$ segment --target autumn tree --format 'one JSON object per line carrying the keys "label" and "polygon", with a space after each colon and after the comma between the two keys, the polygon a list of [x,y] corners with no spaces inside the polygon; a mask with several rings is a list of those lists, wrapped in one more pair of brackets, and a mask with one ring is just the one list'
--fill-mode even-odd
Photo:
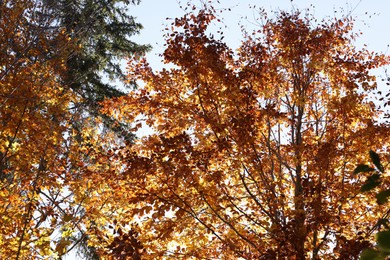
{"label": "autumn tree", "polygon": [[[88,100],[89,107],[84,105],[86,101],[85,93],[71,86],[67,79],[70,72],[69,60],[81,53],[86,52],[95,58],[96,46],[89,46],[87,33],[76,33],[60,23],[60,18],[47,6],[48,1],[27,0],[23,1],[8,0],[0,2],[0,49],[0,160],[0,226],[2,233],[0,240],[0,259],[27,259],[58,258],[82,243],[93,246],[89,240],[88,232],[93,232],[96,226],[104,226],[112,211],[109,207],[115,199],[111,194],[111,183],[104,180],[114,175],[118,166],[112,158],[108,159],[112,152],[108,149],[116,145],[118,135],[104,127],[105,123],[101,117],[89,115],[95,113],[91,105],[97,106],[98,98]],[[141,47],[134,44],[134,49],[126,49],[129,45],[121,45],[121,49],[114,54],[105,50],[108,56],[104,61],[119,58],[118,53],[136,52]],[[99,10],[105,10],[103,5],[93,12],[100,16]],[[106,69],[106,64],[102,61],[99,65],[99,69]],[[83,84],[93,85],[95,82],[83,81]],[[130,37],[124,30],[120,36]],[[93,73],[99,74],[96,66]],[[87,30],[93,30],[88,27],[82,27]],[[89,96],[94,94],[91,88]]]}
{"label": "autumn tree", "polygon": [[50,47],[60,42],[71,45],[66,34],[60,31],[48,35],[41,27],[49,24],[51,20],[39,19],[34,13],[34,9],[40,7],[33,1],[3,1],[0,7],[1,49],[0,114],[1,121],[0,132],[0,176],[1,192],[0,196],[1,214],[0,224],[2,231],[0,257],[20,259],[30,256],[47,255],[51,254],[50,237],[54,229],[58,227],[56,221],[52,221],[49,225],[44,225],[45,220],[60,218],[60,215],[55,216],[53,209],[54,203],[43,203],[40,197],[44,190],[60,190],[59,177],[61,173],[60,168],[64,166],[60,157],[65,154],[63,133],[67,130],[65,124],[71,115],[67,112],[71,103],[76,101],[75,96],[58,83],[57,77],[63,73],[66,51],[57,51],[57,55],[48,59]]}
{"label": "autumn tree", "polygon": [[256,32],[246,34],[241,46],[237,51],[232,51],[224,42],[207,33],[208,25],[215,20],[215,11],[210,7],[176,19],[173,23],[174,30],[167,34],[164,61],[173,65],[156,73],[144,59],[129,61],[129,80],[143,80],[145,86],[127,96],[105,101],[105,112],[124,122],[133,124],[135,130],[146,124],[154,131],[118,152],[126,165],[117,182],[127,193],[122,194],[122,220],[137,219],[134,224],[144,249],[145,258],[232,259],[239,257],[246,259],[356,259],[363,248],[373,242],[369,231],[375,224],[383,209],[375,206],[375,199],[360,195],[359,189],[365,179],[353,174],[354,168],[364,157],[368,148],[379,151],[388,144],[389,129],[376,121],[380,115],[374,104],[367,101],[366,96],[376,88],[376,78],[369,72],[388,63],[388,57],[354,46],[353,18],[347,17],[316,22],[314,17],[297,12],[279,12],[273,20],[262,14],[263,24]]}

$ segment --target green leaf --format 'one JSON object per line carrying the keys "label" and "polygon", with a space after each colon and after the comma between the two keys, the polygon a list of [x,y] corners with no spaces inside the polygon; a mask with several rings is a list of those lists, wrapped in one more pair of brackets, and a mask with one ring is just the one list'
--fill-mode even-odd
{"label": "green leaf", "polygon": [[382,218],[378,220],[377,223],[379,230],[383,225],[386,229],[390,229],[388,225],[389,222],[388,219],[384,219]]}
{"label": "green leaf", "polygon": [[369,191],[373,189],[378,186],[381,182],[380,179],[380,175],[378,174],[374,174],[370,176],[369,176],[362,187],[361,187],[360,191],[363,192]]}
{"label": "green leaf", "polygon": [[380,159],[379,155],[375,152],[371,150],[369,153],[370,153],[370,156],[372,161],[378,170],[383,173],[384,172],[384,168],[382,164],[380,163]]}
{"label": "green leaf", "polygon": [[385,258],[386,257],[382,255],[381,252],[377,251],[373,249],[365,249],[360,256],[360,260],[384,260]]}
{"label": "green leaf", "polygon": [[390,195],[390,189],[388,190],[384,190],[380,192],[376,195],[377,201],[378,204],[381,205],[385,204],[387,201],[387,199]]}
{"label": "green leaf", "polygon": [[367,166],[369,165],[361,164],[360,164],[355,168],[354,173],[355,174],[357,174],[361,172],[370,172],[375,170],[374,168]]}
{"label": "green leaf", "polygon": [[371,181],[372,182],[379,181],[380,177],[380,175],[378,174],[372,174],[372,175],[368,177],[366,182]]}
{"label": "green leaf", "polygon": [[370,183],[366,183],[361,187],[360,191],[363,192],[369,191],[373,189],[379,185],[381,183],[379,182],[368,182]]}
{"label": "green leaf", "polygon": [[376,235],[376,239],[378,247],[385,252],[390,252],[390,231],[388,230],[386,231],[382,231],[377,233]]}

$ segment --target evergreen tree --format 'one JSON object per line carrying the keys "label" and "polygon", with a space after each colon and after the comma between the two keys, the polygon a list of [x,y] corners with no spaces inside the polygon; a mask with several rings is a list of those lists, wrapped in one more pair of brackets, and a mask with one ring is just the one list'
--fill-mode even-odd
{"label": "evergreen tree", "polygon": [[64,79],[66,84],[76,91],[90,102],[102,101],[106,97],[123,96],[123,91],[112,85],[104,82],[105,78],[110,80],[119,79],[124,79],[124,74],[121,68],[120,63],[121,59],[136,53],[142,53],[148,50],[150,46],[140,45],[132,41],[130,37],[138,33],[142,28],[141,24],[135,22],[134,18],[128,14],[129,4],[138,4],[140,1],[132,0],[62,0],[58,1],[52,0],[46,0],[45,3],[55,18],[58,27],[64,29],[79,43],[79,49],[72,54],[68,59],[67,63],[68,67],[68,73]]}
{"label": "evergreen tree", "polygon": [[[77,42],[78,48],[71,53],[67,60],[67,71],[63,78],[64,85],[68,86],[85,100],[81,105],[93,116],[103,116],[98,112],[100,108],[98,103],[106,98],[116,97],[124,95],[126,90],[133,86],[124,82],[125,76],[120,63],[123,58],[136,54],[141,54],[149,50],[151,46],[137,44],[131,40],[131,36],[139,33],[142,28],[141,24],[137,23],[133,16],[129,15],[129,6],[139,4],[140,0],[44,0],[44,4],[53,19],[55,28],[66,31],[73,41]],[[128,132],[125,125],[114,122],[111,118],[103,117],[105,125],[114,130],[123,137],[132,138]],[[121,87],[107,82],[121,80]]]}
{"label": "evergreen tree", "polygon": [[[125,94],[126,89],[133,87],[125,82],[125,75],[120,63],[125,57],[143,53],[149,50],[150,46],[137,44],[131,40],[131,36],[139,33],[142,27],[129,13],[129,8],[131,4],[135,5],[141,2],[138,0],[45,0],[44,4],[53,19],[55,28],[65,31],[72,38],[72,42],[76,42],[78,47],[69,56],[66,63],[67,67],[63,80],[64,85],[69,87],[84,99],[77,107],[90,116],[98,116],[103,118],[103,122],[107,128],[113,130],[121,137],[127,140],[132,140],[134,136],[128,129],[126,125],[99,113],[100,108],[99,103],[106,98],[118,97]],[[88,238],[76,239],[78,246],[78,256],[87,259],[100,259],[93,247],[88,246]],[[80,122],[74,122],[74,128],[80,132]],[[118,80],[122,83],[120,89],[116,84]],[[114,84],[108,83],[114,80]]]}

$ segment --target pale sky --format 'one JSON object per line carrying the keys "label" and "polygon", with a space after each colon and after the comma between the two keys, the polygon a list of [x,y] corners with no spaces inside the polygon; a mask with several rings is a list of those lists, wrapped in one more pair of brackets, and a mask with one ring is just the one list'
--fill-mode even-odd
{"label": "pale sky", "polygon": [[[303,9],[314,5],[314,15],[319,20],[325,17],[342,17],[341,9],[345,10],[344,14],[352,11],[352,16],[356,17],[355,29],[363,32],[363,34],[356,42],[357,46],[362,46],[366,44],[368,49],[390,55],[390,49],[388,46],[390,43],[390,0],[352,0],[348,1],[340,0],[273,0],[219,0],[220,4],[215,5],[216,9],[231,8],[231,11],[225,11],[222,17],[227,28],[224,29],[225,40],[228,45],[234,49],[238,48],[243,35],[240,30],[240,25],[247,27],[249,31],[256,27],[253,23],[258,16],[255,10],[248,7],[252,5],[259,7],[263,7],[267,10],[282,10]],[[164,51],[163,29],[170,24],[170,20],[166,20],[167,17],[174,18],[182,16],[185,12],[179,6],[179,0],[141,0],[140,6],[131,6],[131,14],[137,18],[136,21],[141,23],[144,27],[140,34],[132,39],[138,43],[146,43],[151,45],[154,49],[147,56],[149,62],[155,70],[162,67],[161,59],[158,55]],[[69,260],[76,260],[78,259],[73,252],[64,259]],[[191,1],[199,6],[200,0]],[[185,7],[187,1],[181,1]]]}
{"label": "pale sky", "polygon": [[[360,30],[364,33],[357,41],[358,47],[367,44],[369,50],[382,52],[390,54],[387,45],[390,44],[390,1],[384,0],[292,0],[219,0],[220,4],[215,5],[216,8],[231,8],[231,11],[225,11],[222,16],[226,27],[224,30],[225,41],[234,49],[238,48],[243,35],[240,30],[241,23],[250,30],[256,27],[253,23],[258,15],[255,9],[251,9],[249,5],[255,5],[258,7],[263,7],[267,10],[282,10],[303,9],[314,5],[314,16],[319,19],[326,17],[342,16],[341,8],[345,10],[344,14],[351,11],[353,16],[357,19],[355,25],[356,30]],[[133,7],[131,12],[144,27],[140,35],[134,38],[136,42],[152,44],[153,49],[147,56],[149,61],[153,67],[157,69],[161,66],[158,54],[162,53],[164,49],[163,29],[170,24],[170,20],[166,20],[167,17],[172,18],[181,17],[185,11],[179,8],[179,1],[185,6],[187,1],[173,0],[141,0],[140,6]],[[192,2],[199,6],[200,0],[193,0]]]}

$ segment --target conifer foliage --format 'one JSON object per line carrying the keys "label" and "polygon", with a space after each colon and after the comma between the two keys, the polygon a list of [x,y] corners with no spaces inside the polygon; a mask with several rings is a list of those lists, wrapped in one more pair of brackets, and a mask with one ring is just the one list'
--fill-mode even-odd
{"label": "conifer foliage", "polygon": [[[142,27],[130,14],[130,5],[140,4],[140,0],[43,0],[43,6],[47,14],[53,21],[51,28],[58,30],[64,30],[68,36],[77,46],[68,56],[66,62],[66,72],[62,78],[62,82],[84,99],[78,104],[92,116],[103,116],[99,112],[99,103],[106,98],[122,96],[134,86],[133,82],[127,84],[123,70],[123,59],[129,56],[142,54],[149,50],[151,46],[138,44],[132,41],[131,36],[139,33]],[[118,123],[107,117],[103,117],[103,123],[117,133],[128,139],[133,138],[124,125]]]}
{"label": "conifer foliage", "polygon": [[[43,0],[44,7],[48,9],[48,13],[53,19],[53,26],[56,28],[61,28],[79,45],[79,49],[75,50],[68,58],[66,62],[67,68],[67,74],[63,82],[70,87],[84,98],[94,105],[97,101],[101,101],[106,97],[120,96],[124,93],[112,84],[106,83],[115,79],[124,80],[124,74],[120,65],[120,60],[135,53],[141,53],[147,51],[149,47],[144,45],[139,45],[131,40],[131,36],[137,34],[142,28],[141,24],[137,23],[129,13],[129,4],[137,4],[141,1],[135,0],[108,0]],[[106,82],[101,78],[106,77]]]}

